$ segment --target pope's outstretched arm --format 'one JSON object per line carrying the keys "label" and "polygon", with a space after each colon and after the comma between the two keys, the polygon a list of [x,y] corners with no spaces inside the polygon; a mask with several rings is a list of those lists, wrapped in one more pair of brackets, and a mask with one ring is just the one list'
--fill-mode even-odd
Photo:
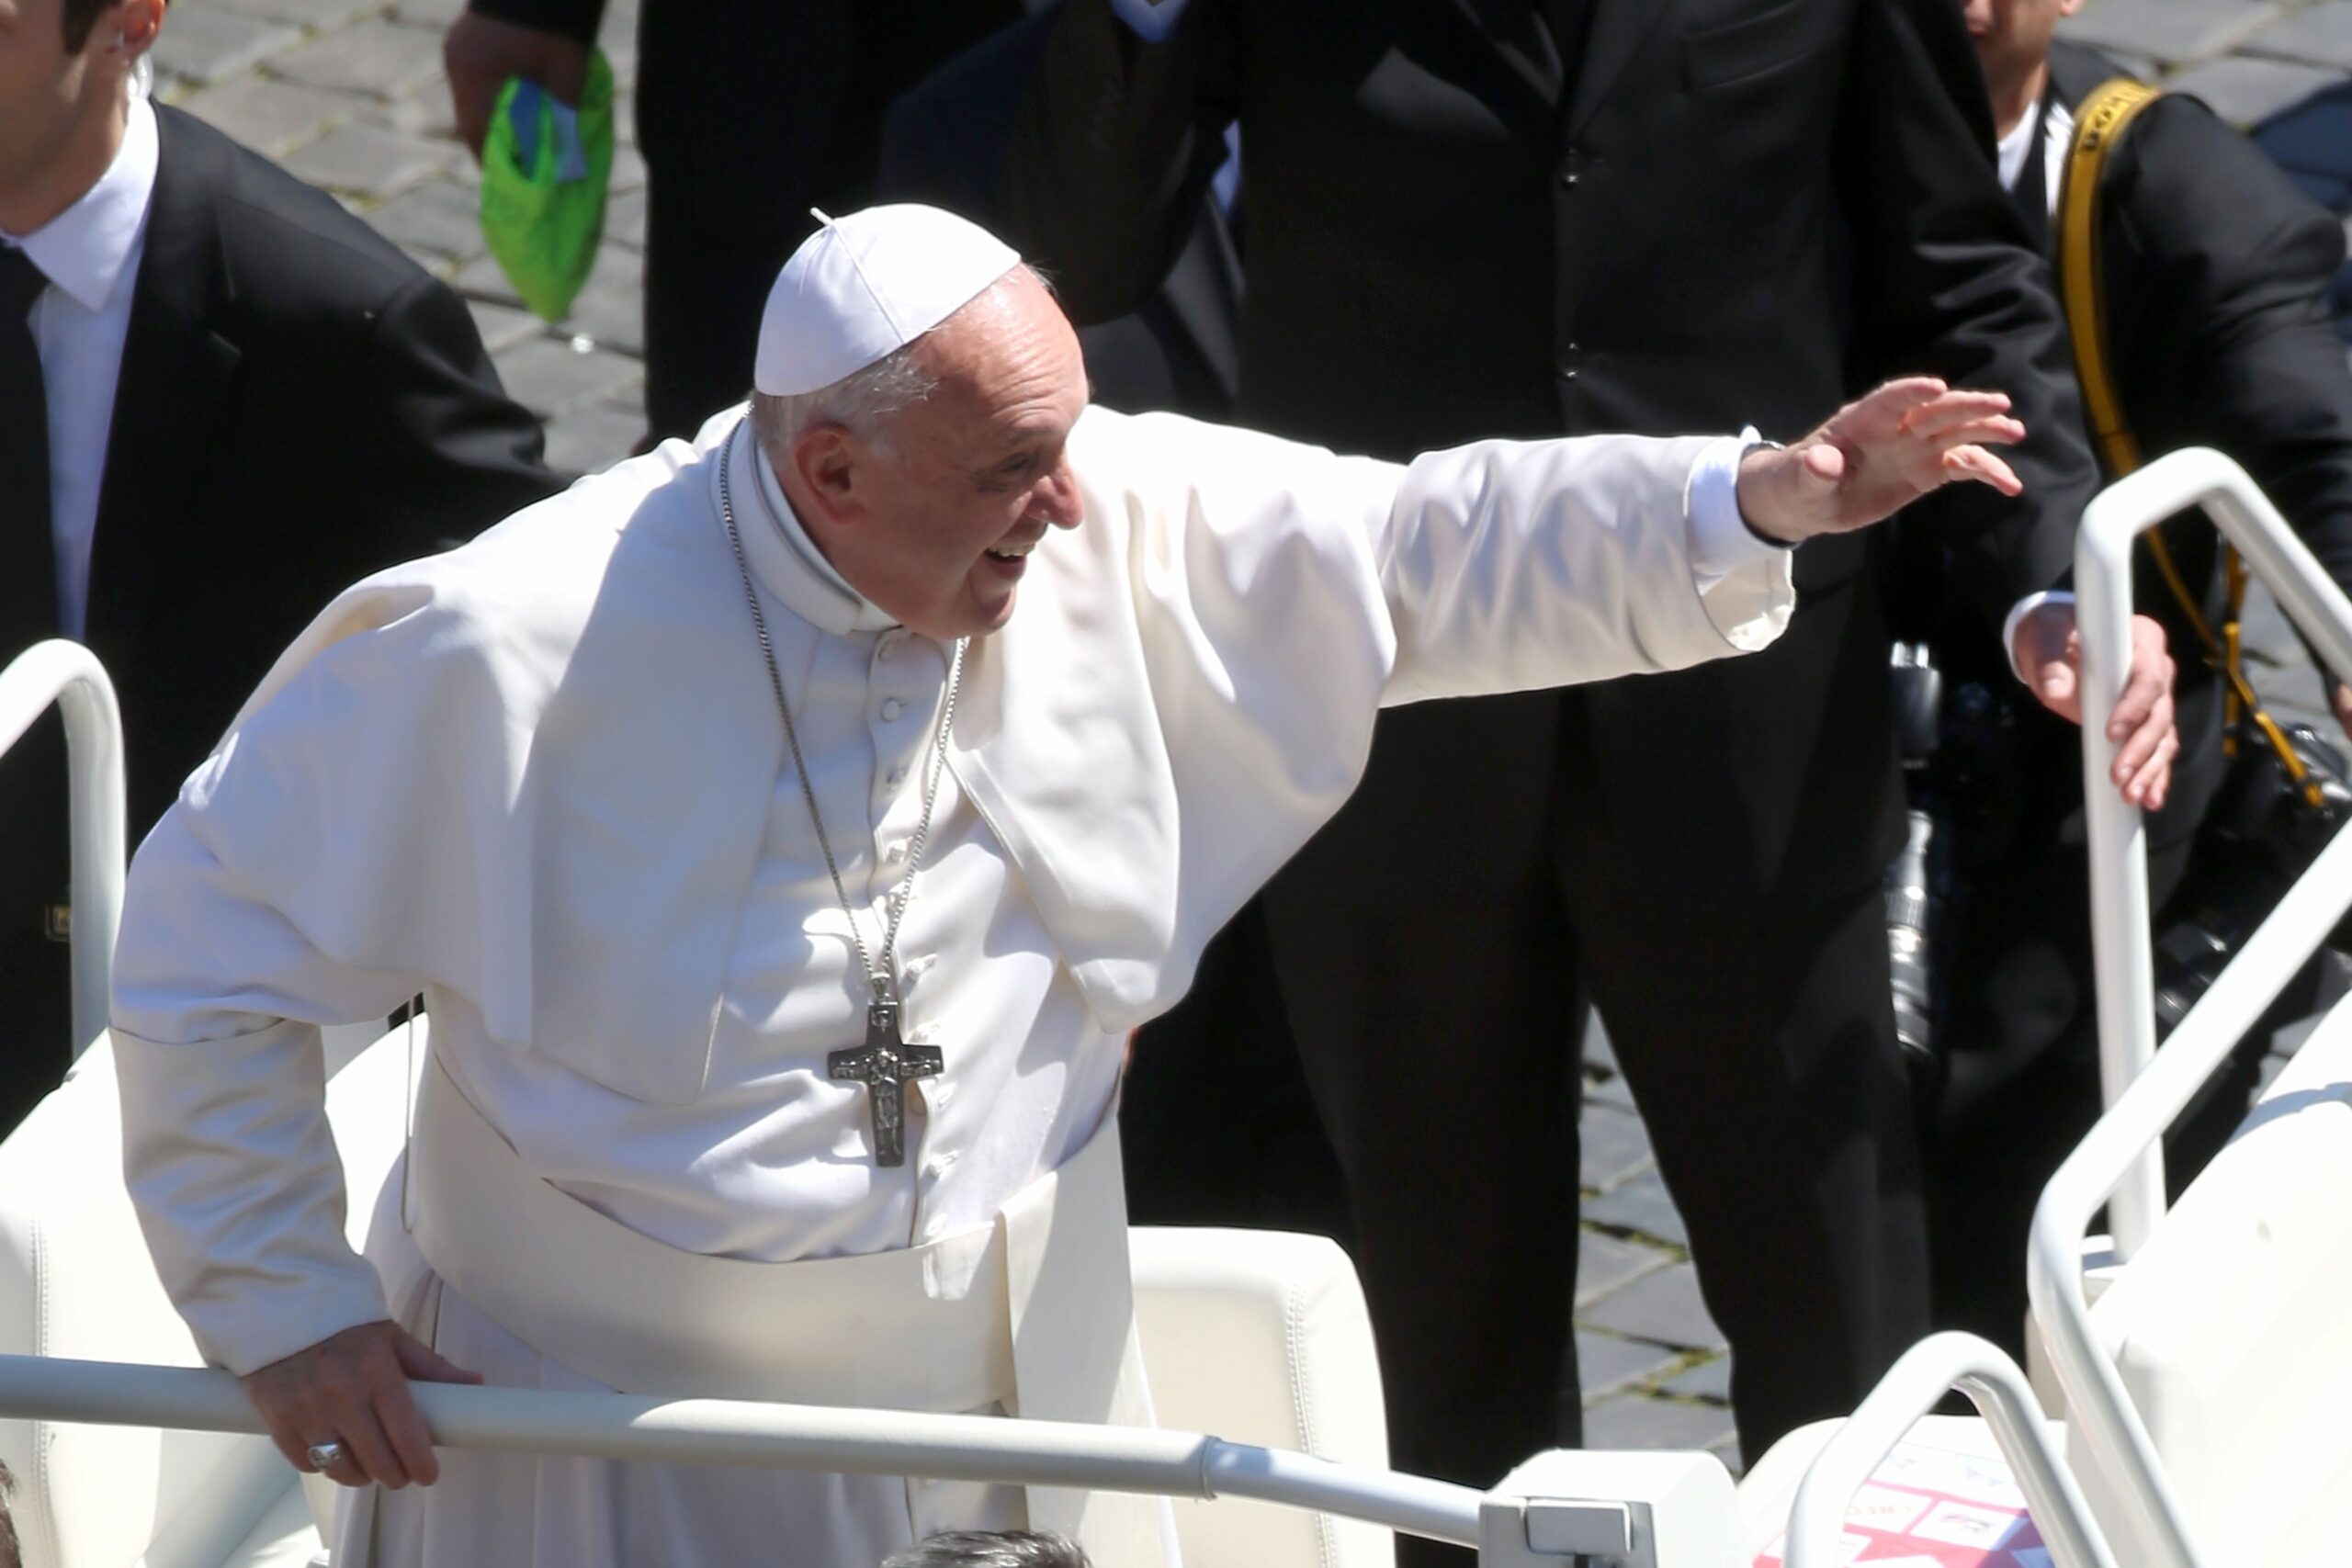
{"label": "pope's outstretched arm", "polygon": [[1841,410],[1804,440],[1785,449],[1736,439],[1647,440],[1609,436],[1548,443],[1487,443],[1423,457],[1407,469],[1380,545],[1382,574],[1395,618],[1397,655],[1383,698],[1389,702],[1528,688],[1669,669],[1763,647],[1780,635],[1793,604],[1787,549],[1811,536],[1870,525],[1946,483],[1973,479],[2015,494],[2018,479],[1987,447],[2022,438],[2004,394],[1949,389],[1940,380],[1919,378],[1888,383]]}

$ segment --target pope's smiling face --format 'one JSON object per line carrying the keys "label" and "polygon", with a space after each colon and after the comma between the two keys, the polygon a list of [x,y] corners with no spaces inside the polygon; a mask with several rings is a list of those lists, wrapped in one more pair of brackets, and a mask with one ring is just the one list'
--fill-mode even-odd
{"label": "pope's smiling face", "polygon": [[1050,294],[1026,269],[1016,269],[917,343],[913,352],[938,382],[928,397],[887,417],[869,436],[831,426],[805,432],[793,446],[786,489],[815,541],[842,576],[874,604],[915,632],[944,640],[993,631],[1008,621],[1030,555],[1054,528],[1077,526],[1082,509],[1064,446],[1088,399],[1078,337]]}

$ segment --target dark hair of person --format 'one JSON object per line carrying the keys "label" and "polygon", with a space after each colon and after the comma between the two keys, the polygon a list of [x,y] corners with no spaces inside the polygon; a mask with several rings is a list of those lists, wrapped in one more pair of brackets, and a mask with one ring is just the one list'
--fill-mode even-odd
{"label": "dark hair of person", "polygon": [[933,1535],[888,1558],[880,1568],[1091,1568],[1090,1559],[1080,1547],[1062,1536],[1025,1531],[1001,1532],[951,1532]]}
{"label": "dark hair of person", "polygon": [[15,1489],[15,1479],[5,1463],[0,1463],[0,1568],[23,1568],[17,1535],[13,1517],[7,1506],[7,1498]]}
{"label": "dark hair of person", "polygon": [[[100,14],[112,4],[114,0],[62,0],[61,14],[65,47],[69,55],[81,53]],[[11,1558],[0,1561],[0,1568],[15,1561]]]}

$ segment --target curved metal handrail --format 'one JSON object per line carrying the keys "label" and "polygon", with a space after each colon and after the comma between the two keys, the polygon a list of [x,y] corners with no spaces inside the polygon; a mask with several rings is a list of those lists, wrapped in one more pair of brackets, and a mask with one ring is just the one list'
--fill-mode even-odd
{"label": "curved metal handrail", "polygon": [[1839,1562],[1838,1545],[1850,1499],[1918,1419],[1929,1414],[1949,1391],[1965,1393],[1983,1416],[2026,1495],[2031,1517],[2061,1568],[2116,1568],[2116,1562],[2077,1485],[2043,1427],[2039,1407],[2023,1373],[2003,1350],[1974,1335],[1951,1332],[1929,1336],[1904,1355],[1808,1467],[1792,1504],[1787,1535],[1786,1568],[1820,1568]]}
{"label": "curved metal handrail", "polygon": [[78,1057],[107,1026],[111,963],[122,903],[126,857],[125,770],[119,704],[109,678],[91,650],[68,639],[50,639],[32,646],[0,671],[0,753],[12,746],[53,702],[62,710],[67,743],[70,806],[73,1055]]}
{"label": "curved metal handrail", "polygon": [[2165,1205],[2157,1140],[2352,904],[2352,834],[2338,834],[2156,1052],[2153,997],[2152,923],[2141,815],[2106,780],[2116,749],[2104,731],[2128,671],[2132,604],[2131,553],[2137,534],[2188,507],[2201,504],[2338,680],[2352,681],[2352,605],[2240,467],[2219,453],[2197,447],[2169,455],[2104,491],[2085,514],[2076,547],[2077,609],[2084,657],[2084,761],[2105,1114],[2047,1185],[2036,1210],[2029,1247],[2029,1293],[2076,1429],[2102,1471],[2146,1522],[2162,1568],[2196,1568],[2200,1560],[2149,1436],[2092,1327],[2080,1265],[2083,1238],[2100,1203],[2108,1204],[2118,1256],[2127,1259],[2144,1241]]}
{"label": "curved metal handrail", "polygon": [[[1246,1498],[1358,1519],[1452,1544],[1476,1547],[1482,1495],[1468,1487],[1182,1432],[1002,1418],[414,1382],[412,1387],[435,1445],[673,1462],[754,1465],[1013,1484],[1039,1484],[1198,1498]],[[235,1376],[224,1371],[0,1355],[0,1417],[258,1434],[264,1426]]]}

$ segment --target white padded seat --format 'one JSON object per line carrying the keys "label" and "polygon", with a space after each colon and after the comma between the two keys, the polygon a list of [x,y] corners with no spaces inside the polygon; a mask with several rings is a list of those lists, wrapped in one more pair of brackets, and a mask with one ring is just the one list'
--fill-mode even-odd
{"label": "white padded seat", "polygon": [[[2352,1559],[2352,1000],[2335,1006],[2279,1074],[2227,1147],[2201,1172],[2094,1307],[2091,1319],[2153,1440],[2196,1540],[2211,1561],[2288,1568],[2340,1568]],[[2068,1453],[2123,1562],[2145,1554],[2077,1438]]]}
{"label": "white padded seat", "polygon": [[[1263,1231],[1137,1227],[1130,1233],[1138,1329],[1158,1420],[1162,1426],[1385,1470],[1388,1462],[1383,1394],[1365,1301],[1351,1266],[1340,1247],[1326,1238]],[[1176,1502],[1179,1540],[1189,1568],[1392,1568],[1394,1537],[1378,1527],[1250,1501]]]}

